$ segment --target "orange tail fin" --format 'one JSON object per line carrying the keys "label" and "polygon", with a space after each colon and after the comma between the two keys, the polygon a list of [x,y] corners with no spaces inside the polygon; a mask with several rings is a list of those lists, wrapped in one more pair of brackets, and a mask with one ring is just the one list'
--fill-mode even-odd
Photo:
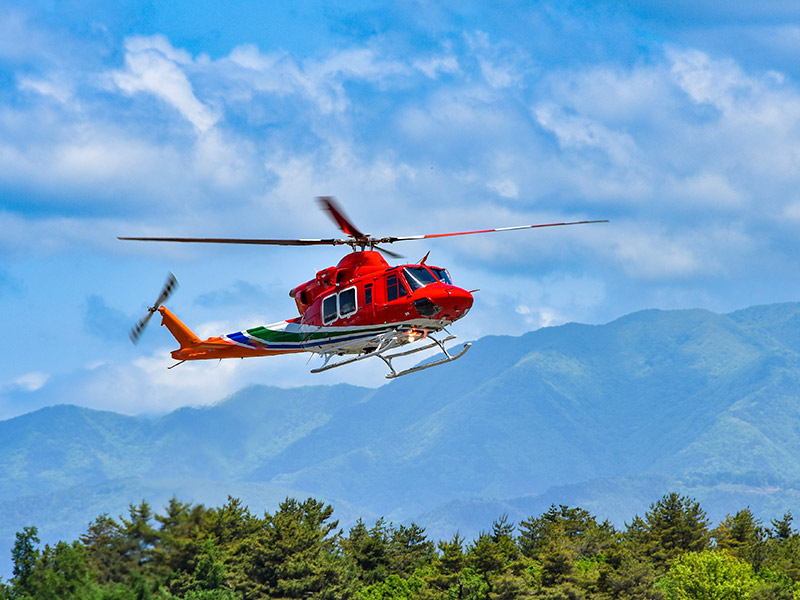
{"label": "orange tail fin", "polygon": [[182,322],[170,311],[164,306],[160,306],[158,309],[162,316],[162,325],[167,327],[170,332],[180,344],[181,349],[191,347],[200,343],[200,339]]}

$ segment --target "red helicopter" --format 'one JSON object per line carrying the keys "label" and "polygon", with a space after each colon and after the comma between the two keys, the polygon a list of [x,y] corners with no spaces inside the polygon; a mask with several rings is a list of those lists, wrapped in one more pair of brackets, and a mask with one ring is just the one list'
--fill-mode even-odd
{"label": "red helicopter", "polygon": [[[177,285],[174,275],[170,275],[156,302],[131,331],[130,337],[135,344],[150,318],[157,311],[162,315],[162,321],[181,346],[170,354],[180,364],[188,360],[239,358],[306,352],[321,354],[324,364],[310,372],[317,373],[373,357],[382,359],[390,369],[386,377],[390,379],[453,361],[464,355],[471,345],[467,343],[454,355],[445,347],[445,343],[455,339],[445,328],[467,314],[473,304],[472,293],[454,285],[447,269],[427,264],[428,254],[416,264],[390,266],[381,254],[397,260],[403,257],[379,246],[396,242],[525,229],[608,222],[601,220],[539,224],[460,232],[396,237],[376,237],[360,232],[332,197],[318,197],[319,203],[348,238],[342,239],[252,239],[228,238],[124,237],[119,240],[196,243],[306,246],[317,245],[346,245],[353,249],[335,266],[318,271],[315,278],[292,289],[289,294],[296,302],[299,316],[288,320],[201,340],[169,310],[163,304]],[[394,359],[437,347],[444,354],[443,358],[398,372],[391,364]],[[402,346],[426,339],[430,342],[412,349],[398,351]],[[447,334],[443,339],[433,336],[441,332]]]}

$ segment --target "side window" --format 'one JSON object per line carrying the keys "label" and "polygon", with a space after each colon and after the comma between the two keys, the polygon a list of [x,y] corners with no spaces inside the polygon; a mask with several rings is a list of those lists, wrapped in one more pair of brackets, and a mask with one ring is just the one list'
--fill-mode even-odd
{"label": "side window", "polygon": [[406,295],[406,289],[402,282],[398,279],[397,274],[392,274],[387,277],[387,301],[391,301]]}
{"label": "side window", "polygon": [[357,308],[356,297],[356,287],[351,287],[339,293],[339,310],[340,316],[345,317],[355,312]]}
{"label": "side window", "polygon": [[336,320],[337,316],[337,298],[336,294],[331,294],[331,295],[323,299],[322,308],[323,323],[326,324]]}
{"label": "side window", "polygon": [[372,290],[373,284],[366,284],[364,290],[364,301],[365,305],[369,305],[372,304]]}

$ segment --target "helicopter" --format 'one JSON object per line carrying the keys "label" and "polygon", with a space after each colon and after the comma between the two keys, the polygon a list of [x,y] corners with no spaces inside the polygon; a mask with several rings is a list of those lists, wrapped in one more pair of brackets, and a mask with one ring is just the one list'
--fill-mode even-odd
{"label": "helicopter", "polygon": [[[364,233],[356,227],[332,196],[319,196],[316,201],[347,237],[326,239],[274,239],[161,237],[117,237],[126,241],[299,246],[329,245],[352,248],[336,265],[319,271],[314,278],[290,290],[288,295],[295,301],[299,316],[275,323],[234,332],[202,340],[164,305],[178,284],[171,272],[155,303],[130,332],[131,341],[137,342],[150,318],[157,312],[180,347],[170,353],[177,363],[168,368],[193,360],[258,357],[310,352],[322,356],[323,364],[309,372],[319,373],[370,358],[380,358],[389,369],[386,378],[391,379],[457,360],[469,350],[471,343],[466,343],[455,354],[445,344],[457,338],[446,329],[451,324],[467,315],[473,305],[473,292],[455,286],[447,269],[427,264],[429,253],[417,263],[391,266],[383,256],[398,260],[403,257],[381,246],[398,242],[538,228],[603,223],[608,220],[593,220],[526,225],[449,233],[378,237]],[[403,370],[396,370],[392,360],[435,348],[442,353],[443,357]],[[408,349],[402,347],[422,341],[426,343]]]}

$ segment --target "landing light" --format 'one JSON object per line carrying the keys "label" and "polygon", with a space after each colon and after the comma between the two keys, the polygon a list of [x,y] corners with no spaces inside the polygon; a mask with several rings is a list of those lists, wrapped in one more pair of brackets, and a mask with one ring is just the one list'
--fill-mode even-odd
{"label": "landing light", "polygon": [[408,341],[410,344],[418,340],[423,339],[427,337],[428,331],[425,329],[421,330],[414,329],[407,331]]}

